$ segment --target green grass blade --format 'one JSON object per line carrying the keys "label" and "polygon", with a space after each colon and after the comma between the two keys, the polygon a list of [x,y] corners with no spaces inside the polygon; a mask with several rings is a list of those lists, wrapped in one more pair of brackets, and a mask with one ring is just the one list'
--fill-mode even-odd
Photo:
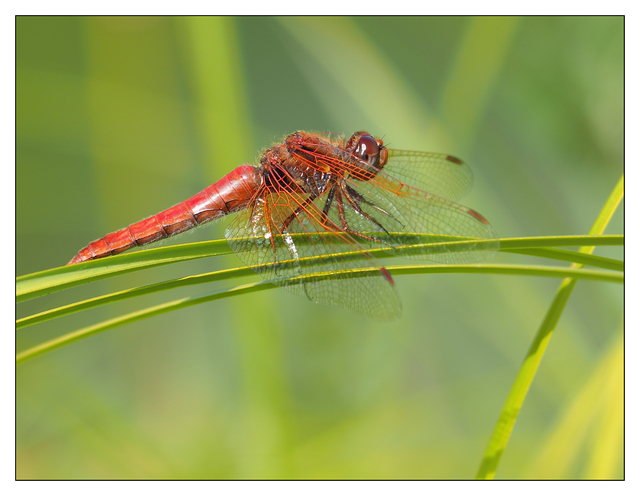
{"label": "green grass blade", "polygon": [[90,282],[126,273],[148,268],[184,261],[232,253],[225,240],[215,240],[206,242],[185,244],[174,246],[149,249],[127,254],[122,254],[115,257],[109,257],[73,265],[60,267],[22,276],[16,278],[16,301],[20,302],[44,295]]}
{"label": "green grass blade", "polygon": [[[16,329],[20,329],[74,313],[123,300],[172,289],[251,275],[255,274],[250,267],[242,267],[170,280],[121,291],[97,297],[49,310],[16,320]],[[606,282],[623,282],[623,276],[599,271],[582,270],[578,272],[568,269],[538,266],[511,265],[422,265],[403,267],[398,266],[393,268],[398,274],[451,273],[484,273],[539,276],[550,277],[566,277],[572,275],[577,277]],[[417,272],[408,272],[411,267],[415,268]]]}
{"label": "green grass blade", "polygon": [[[148,249],[69,266],[60,267],[16,278],[16,302],[20,302],[98,280],[138,270],[184,261],[232,253],[225,240],[215,240],[206,242],[185,244],[174,246]],[[527,238],[509,238],[500,240],[502,250],[521,248],[528,248],[556,246],[585,246],[622,245],[625,237],[618,235],[610,236],[558,236]],[[464,247],[465,241],[453,241],[445,244]],[[393,253],[377,250],[380,257],[393,256]],[[427,241],[434,236],[424,235],[422,237]]]}
{"label": "green grass blade", "polygon": [[[508,395],[486,449],[476,476],[479,479],[492,479],[495,475],[500,461],[527,393],[561,314],[577,282],[577,278],[569,277],[562,281],[553,301],[531,344],[524,361],[516,377]],[[609,197],[589,232],[593,235],[602,233],[623,197],[624,193],[624,176],[622,176]],[[592,245],[580,248],[581,253],[591,253],[593,249]],[[571,268],[579,268],[581,264],[573,264]]]}
{"label": "green grass blade", "polygon": [[624,262],[622,261],[580,252],[550,248],[528,248],[526,249],[505,249],[500,251],[512,253],[558,260],[564,261],[611,270],[620,271],[624,271]]}
{"label": "green grass blade", "polygon": [[[618,477],[617,470],[622,464],[610,462],[623,456],[622,440],[623,426],[623,369],[620,365],[623,361],[624,346],[622,332],[611,341],[607,352],[603,354],[576,395],[564,406],[562,414],[556,421],[540,451],[525,472],[525,478],[560,479],[575,474],[575,469],[582,467],[581,471],[584,477],[590,479],[612,479]],[[590,463],[585,463],[585,451],[590,453]],[[612,420],[616,430],[610,432]],[[614,419],[609,418],[612,411]]]}
{"label": "green grass blade", "polygon": [[[276,287],[266,282],[245,285],[199,297],[185,298],[148,308],[96,324],[62,336],[17,354],[17,363],[86,337],[130,323],[164,313],[219,299]],[[538,267],[511,265],[413,265],[388,267],[392,276],[435,273],[485,273],[553,277],[569,277],[619,283],[623,282],[622,274],[572,268]],[[250,268],[243,268],[190,277],[142,287],[105,296],[47,312],[38,321],[45,320],[119,300],[185,285],[198,284],[230,277],[235,273],[236,277],[240,271],[250,272]],[[311,281],[326,279],[339,276],[340,272],[319,272],[302,277]],[[361,277],[378,276],[380,270],[374,267],[353,271]]]}
{"label": "green grass blade", "polygon": [[263,290],[272,287],[269,283],[260,282],[241,286],[228,290],[209,294],[204,296],[180,299],[131,313],[80,329],[28,349],[16,355],[16,363],[20,363],[26,360],[98,333],[126,324],[172,311],[234,295],[246,294],[251,292]]}
{"label": "green grass blade", "polygon": [[219,271],[165,281],[157,283],[129,289],[93,298],[49,310],[16,320],[16,329],[20,329],[67,315],[123,300],[129,299],[176,288],[218,281],[256,274],[248,267],[243,267]]}
{"label": "green grass blade", "polygon": [[624,235],[595,235],[591,233],[587,235],[552,236],[530,237],[506,238],[500,239],[500,247],[501,251],[523,248],[532,248],[570,246],[590,247],[601,246],[620,246],[624,245]]}

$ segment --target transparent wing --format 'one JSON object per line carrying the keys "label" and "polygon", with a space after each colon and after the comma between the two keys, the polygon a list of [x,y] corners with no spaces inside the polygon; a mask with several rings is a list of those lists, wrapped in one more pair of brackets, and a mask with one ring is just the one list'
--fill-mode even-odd
{"label": "transparent wing", "polygon": [[[242,212],[227,229],[226,238],[233,251],[262,277],[278,286],[315,302],[338,306],[375,320],[388,321],[400,318],[401,306],[391,277],[353,236],[341,230],[335,207],[330,214],[323,213],[328,196],[310,200],[309,195],[288,192],[266,193],[255,201],[253,208]],[[373,267],[377,270],[367,276],[358,276],[358,269]],[[314,276],[311,281],[303,276]]]}
{"label": "transparent wing", "polygon": [[400,181],[417,189],[451,200],[456,200],[469,192],[473,182],[473,174],[470,168],[461,160],[449,155],[444,154],[388,149],[389,155],[388,161],[384,168],[384,172]]}
{"label": "transparent wing", "polygon": [[[484,260],[497,252],[499,248],[498,234],[483,216],[474,210],[447,199],[409,186],[382,172],[370,181],[350,181],[349,186],[360,198],[358,207],[361,212],[353,211],[350,223],[358,229],[375,229],[379,233],[378,238],[396,249],[403,249],[410,245],[424,245],[409,258],[422,258],[443,263],[472,263]],[[455,244],[460,238],[481,241],[475,243]],[[433,235],[432,242],[425,244],[425,238],[421,234]]]}

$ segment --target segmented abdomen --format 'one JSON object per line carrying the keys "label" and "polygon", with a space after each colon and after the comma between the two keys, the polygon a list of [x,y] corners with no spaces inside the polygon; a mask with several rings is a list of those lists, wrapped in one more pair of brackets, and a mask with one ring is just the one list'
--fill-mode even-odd
{"label": "segmented abdomen", "polygon": [[257,168],[247,165],[238,167],[218,181],[192,197],[170,208],[118,231],[108,234],[102,238],[92,242],[80,251],[67,265],[78,263],[117,254],[134,247],[150,243],[185,231],[228,214],[245,208],[262,183],[262,176]]}

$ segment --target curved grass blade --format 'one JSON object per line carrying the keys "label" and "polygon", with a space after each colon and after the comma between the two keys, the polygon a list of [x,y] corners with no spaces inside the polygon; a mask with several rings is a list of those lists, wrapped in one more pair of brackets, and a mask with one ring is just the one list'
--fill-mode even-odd
{"label": "curved grass blade", "polygon": [[16,364],[26,360],[95,334],[126,324],[165,313],[233,295],[245,294],[266,289],[273,286],[265,282],[259,282],[241,286],[225,291],[213,293],[199,297],[185,298],[158,305],[92,325],[67,334],[46,342],[16,354]]}
{"label": "curved grass blade", "polygon": [[60,267],[26,275],[16,278],[16,301],[20,302],[44,295],[90,282],[130,272],[152,267],[213,256],[230,254],[231,251],[225,240],[211,241],[148,249],[132,253],[122,254],[115,257],[109,257],[73,265]]}
{"label": "curved grass blade", "polygon": [[509,249],[501,250],[506,252],[550,259],[565,261],[595,267],[618,271],[624,271],[624,262],[619,260],[594,255],[580,252],[551,248],[528,248],[524,249]]}
{"label": "curved grass blade", "polygon": [[[252,270],[246,268],[231,269],[171,280],[121,291],[49,310],[20,319],[16,321],[16,328],[19,329],[69,314],[122,300],[179,287],[200,284],[253,274]],[[589,265],[616,270],[623,270],[623,263],[619,261],[582,253],[563,250],[555,250],[551,248],[531,248],[529,249],[512,249],[506,250],[511,252],[556,259],[583,263]],[[412,251],[422,251],[422,245],[411,247],[400,250],[377,249],[370,252],[380,259],[396,256],[411,256]],[[323,264],[322,257],[315,257],[308,264],[321,266]],[[443,272],[450,272],[455,271],[455,265],[449,265],[451,270],[444,269]],[[342,258],[347,260],[350,253],[344,253]]]}
{"label": "curved grass blade", "polygon": [[174,279],[121,291],[89,299],[49,310],[16,320],[16,330],[20,329],[67,315],[115,302],[173,289],[180,287],[202,284],[238,277],[248,276],[256,274],[248,267],[244,267],[218,271],[187,277]]}
{"label": "curved grass blade", "polygon": [[[17,320],[16,327],[20,329],[67,315],[123,300],[180,287],[202,284],[255,274],[250,266],[219,271],[193,276],[170,280],[121,291],[56,308]],[[569,269],[550,267],[534,267],[519,265],[499,265],[495,264],[486,266],[478,265],[420,265],[407,267],[397,266],[387,268],[395,274],[460,273],[482,273],[555,277],[566,277],[571,276],[604,282],[623,283],[623,276],[600,271],[584,270],[577,271]],[[416,272],[411,272],[411,267],[415,268]]]}
{"label": "curved grass blade", "polygon": [[[568,277],[562,281],[553,301],[531,344],[524,361],[515,379],[501,412],[485,452],[476,476],[477,479],[492,479],[495,475],[500,461],[527,393],[558,321],[578,279],[574,277]],[[622,176],[609,197],[589,232],[594,235],[602,233],[623,197],[624,193],[624,176]],[[594,248],[589,246],[579,249],[584,253],[591,253]],[[581,264],[573,264],[572,268],[580,268]]]}
{"label": "curved grass blade", "polygon": [[[96,272],[83,273],[74,281],[73,285],[117,274],[172,262],[229,253],[221,240],[210,242],[189,244],[152,250],[125,255],[114,259],[88,262],[97,267]],[[177,279],[122,291],[53,309],[20,319],[16,323],[18,329],[90,308],[134,297],[184,286],[205,283],[253,274],[248,268],[239,268]],[[523,238],[504,239],[505,251],[584,263],[589,265],[616,270],[623,270],[623,262],[564,250],[555,250],[551,248],[529,248],[525,249],[507,248],[514,245],[522,245]],[[422,244],[414,247],[409,246],[400,250],[376,249],[370,251],[378,258],[386,258],[400,255],[411,256],[414,251],[422,251]],[[579,241],[574,237],[554,237],[552,238],[524,238],[536,244],[561,243],[573,244]],[[76,272],[75,265],[19,278],[22,285],[25,280],[36,280],[44,273],[44,282],[48,281],[51,274],[69,270]],[[622,241],[621,237],[601,237],[596,240],[589,238],[589,242],[606,244]],[[444,267],[434,266],[430,272],[454,272],[458,269],[454,266]],[[306,262],[312,265],[322,266],[322,256]],[[111,264],[107,275],[100,273],[107,263]],[[429,235],[424,235],[427,241],[442,238]],[[456,241],[452,243],[464,246],[464,242]],[[349,258],[349,253],[343,253],[345,260]],[[61,289],[71,286],[63,283]],[[146,257],[152,257],[151,264]],[[520,273],[525,274],[520,267]],[[496,265],[495,270],[500,270]],[[57,290],[52,287],[48,289]]]}
{"label": "curved grass blade", "polygon": [[624,235],[611,235],[591,234],[585,235],[553,236],[529,237],[505,238],[500,238],[500,245],[501,251],[524,248],[552,247],[569,246],[579,246],[585,248],[591,248],[597,246],[620,246],[624,245]]}
{"label": "curved grass blade", "polygon": [[[60,267],[16,278],[16,302],[20,302],[87,283],[125,273],[178,262],[232,253],[225,240],[214,240],[205,242],[184,244],[166,247],[147,249],[140,251],[91,261],[69,266]],[[528,238],[508,238],[500,240],[501,249],[506,251],[517,248],[525,248],[557,246],[586,246],[621,245],[625,242],[623,236],[617,235],[608,236],[559,236]],[[449,245],[453,248],[464,249],[466,244],[481,244],[477,241],[453,241],[442,243],[442,236],[421,235],[426,244]],[[311,242],[307,237],[295,242]],[[378,250],[376,256],[383,258],[382,251]],[[397,238],[399,234],[389,233]],[[434,238],[441,242],[434,243]]]}
{"label": "curved grass blade", "polygon": [[[269,283],[263,281],[205,295],[200,297],[184,298],[138,311],[93,325],[51,340],[19,353],[16,358],[18,363],[64,345],[116,327],[164,313],[219,299],[276,287]],[[417,265],[388,267],[389,272],[393,275],[403,275],[433,273],[483,273],[540,276],[549,277],[569,277],[619,283],[623,283],[623,276],[620,274],[591,270],[567,268],[519,266],[513,265]],[[95,299],[80,303],[83,309],[107,303],[104,299],[116,301],[130,296],[131,292],[153,288],[152,292],[163,290],[158,284],[105,296],[99,303],[95,304]],[[342,276],[341,271],[335,272],[320,272],[298,277],[311,282]],[[373,267],[350,272],[353,277],[377,277],[380,269]],[[189,283],[197,284],[218,273],[190,278]],[[185,278],[175,281],[167,281],[176,288]],[[235,272],[242,269],[230,269]]]}
{"label": "curved grass blade", "polygon": [[[619,477],[620,459],[624,452],[622,444],[623,440],[623,369],[620,365],[623,361],[624,347],[623,334],[621,331],[608,346],[608,351],[602,355],[577,394],[564,406],[562,415],[556,420],[555,425],[550,431],[540,451],[527,468],[525,478],[561,479],[571,477],[576,479],[575,470],[581,467],[579,478],[592,479],[613,479]],[[586,456],[590,463],[585,463],[585,451],[591,454]],[[612,422],[615,430],[611,431]]]}

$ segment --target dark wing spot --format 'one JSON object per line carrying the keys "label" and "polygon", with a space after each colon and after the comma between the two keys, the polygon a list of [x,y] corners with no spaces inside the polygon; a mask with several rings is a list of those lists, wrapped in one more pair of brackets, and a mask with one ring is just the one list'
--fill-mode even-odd
{"label": "dark wing spot", "polygon": [[459,165],[463,165],[463,161],[455,157],[448,155],[446,158],[446,160],[450,161]]}
{"label": "dark wing spot", "polygon": [[386,268],[382,267],[381,266],[380,270],[382,274],[385,278],[392,286],[396,284],[395,283],[391,275]]}
{"label": "dark wing spot", "polygon": [[489,223],[481,214],[476,211],[472,209],[468,209],[468,213],[481,222],[486,225],[490,224]]}

